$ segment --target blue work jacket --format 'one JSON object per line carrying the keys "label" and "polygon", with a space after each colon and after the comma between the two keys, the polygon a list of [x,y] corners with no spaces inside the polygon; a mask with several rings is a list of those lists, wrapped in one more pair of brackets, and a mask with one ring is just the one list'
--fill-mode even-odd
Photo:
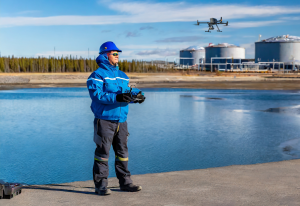
{"label": "blue work jacket", "polygon": [[112,66],[109,62],[107,58],[106,53],[97,57],[96,61],[99,66],[99,68],[91,74],[87,80],[87,87],[89,91],[90,96],[92,100],[91,109],[95,116],[95,118],[120,122],[125,122],[127,118],[128,110],[128,103],[124,102],[116,102],[116,94],[126,93],[130,92],[130,87],[128,87],[129,79],[127,75],[123,72],[119,70],[117,66]]}

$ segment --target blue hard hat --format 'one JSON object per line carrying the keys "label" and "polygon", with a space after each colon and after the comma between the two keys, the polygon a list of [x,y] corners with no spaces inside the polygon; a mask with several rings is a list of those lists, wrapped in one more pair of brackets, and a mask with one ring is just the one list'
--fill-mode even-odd
{"label": "blue hard hat", "polygon": [[99,54],[103,54],[103,53],[111,51],[114,51],[123,52],[119,49],[118,49],[114,43],[110,41],[104,43],[100,46],[99,53]]}

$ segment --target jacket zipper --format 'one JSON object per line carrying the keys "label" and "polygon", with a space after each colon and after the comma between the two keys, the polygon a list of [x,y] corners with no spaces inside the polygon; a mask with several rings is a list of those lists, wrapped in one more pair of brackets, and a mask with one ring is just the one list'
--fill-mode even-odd
{"label": "jacket zipper", "polygon": [[[116,80],[118,87],[119,85],[119,84],[116,78],[116,76],[113,69],[113,73]],[[120,104],[120,109],[119,116],[119,120],[120,122],[121,109],[121,101]],[[117,71],[117,70],[116,69],[116,71]]]}

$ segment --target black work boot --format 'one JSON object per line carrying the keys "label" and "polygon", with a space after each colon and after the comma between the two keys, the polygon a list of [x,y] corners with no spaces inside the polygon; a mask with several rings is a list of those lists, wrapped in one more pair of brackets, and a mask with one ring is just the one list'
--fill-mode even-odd
{"label": "black work boot", "polygon": [[99,195],[110,195],[111,194],[111,190],[105,187],[101,187],[103,188],[95,188],[95,193]]}
{"label": "black work boot", "polygon": [[120,190],[125,191],[132,192],[136,192],[142,190],[142,187],[140,186],[135,185],[131,183],[131,184],[120,186]]}

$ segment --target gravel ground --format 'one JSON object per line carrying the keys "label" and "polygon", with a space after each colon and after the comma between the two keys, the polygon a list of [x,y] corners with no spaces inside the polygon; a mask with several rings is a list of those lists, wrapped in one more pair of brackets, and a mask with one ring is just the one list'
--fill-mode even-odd
{"label": "gravel ground", "polygon": [[21,77],[19,76],[0,76],[0,84],[9,84],[24,83],[29,83],[30,79]]}

